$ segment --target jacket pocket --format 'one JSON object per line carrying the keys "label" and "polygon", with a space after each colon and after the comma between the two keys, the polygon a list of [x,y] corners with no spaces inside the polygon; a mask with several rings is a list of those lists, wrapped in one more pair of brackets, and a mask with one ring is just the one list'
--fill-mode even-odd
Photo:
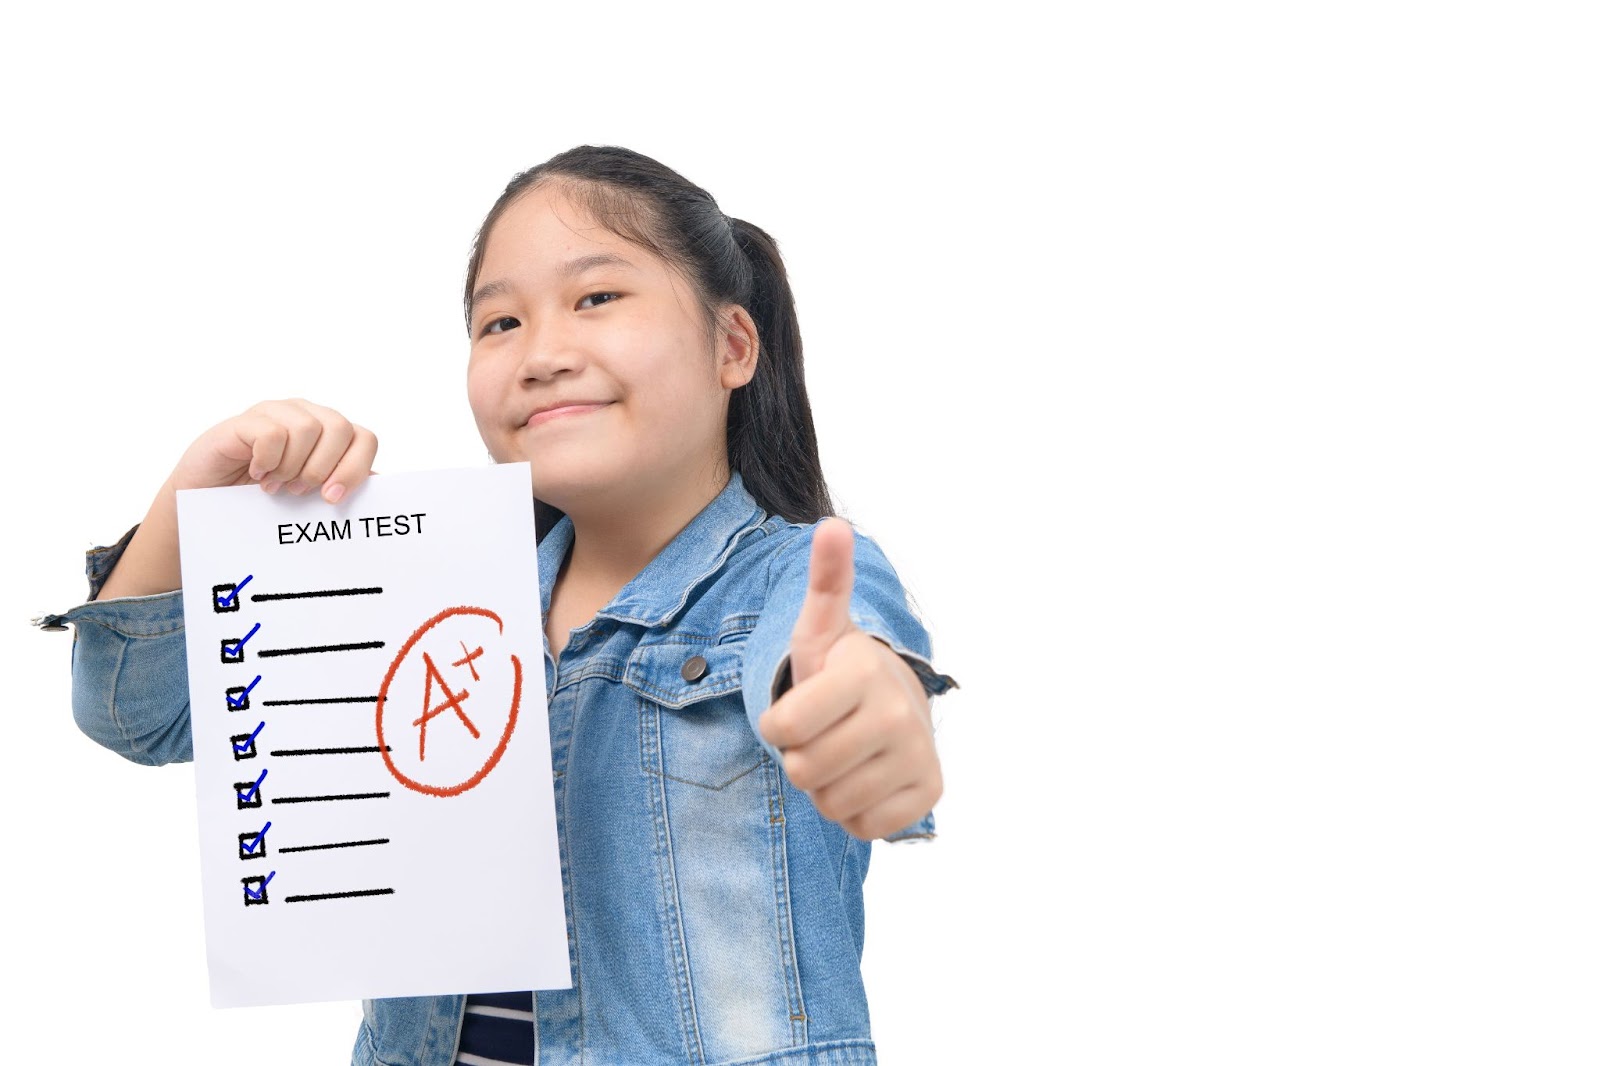
{"label": "jacket pocket", "polygon": [[741,638],[718,644],[702,641],[678,641],[639,646],[629,658],[622,681],[640,697],[640,738],[641,770],[711,791],[722,791],[758,768],[764,755],[745,714],[742,690],[742,658],[745,641]]}

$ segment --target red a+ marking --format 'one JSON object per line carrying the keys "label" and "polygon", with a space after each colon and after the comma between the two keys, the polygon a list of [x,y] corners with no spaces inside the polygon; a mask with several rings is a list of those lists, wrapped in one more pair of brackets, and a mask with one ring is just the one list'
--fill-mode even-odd
{"label": "red a+ marking", "polygon": [[[452,709],[476,740],[481,734],[459,706],[471,695],[465,688],[458,694],[451,690],[429,654],[424,650],[423,655],[426,669],[426,679],[422,715],[412,724],[419,727],[419,761],[424,761],[427,726],[428,720]],[[433,686],[436,681],[447,699],[436,706],[431,704]]]}
{"label": "red a+ marking", "polygon": [[481,646],[469,653],[466,648],[464,641],[459,641],[465,656],[461,659],[455,661],[450,665],[457,666],[466,665],[471,671],[473,680],[481,680],[471,660],[483,654],[483,647]]}

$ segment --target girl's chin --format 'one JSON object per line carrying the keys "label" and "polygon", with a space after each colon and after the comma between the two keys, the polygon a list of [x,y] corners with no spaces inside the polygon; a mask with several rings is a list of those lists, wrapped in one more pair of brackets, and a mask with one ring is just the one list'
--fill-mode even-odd
{"label": "girl's chin", "polygon": [[607,499],[615,495],[615,490],[622,487],[621,480],[615,471],[599,470],[592,462],[578,466],[546,461],[543,465],[537,460],[530,462],[534,495],[538,499],[566,511],[587,501]]}

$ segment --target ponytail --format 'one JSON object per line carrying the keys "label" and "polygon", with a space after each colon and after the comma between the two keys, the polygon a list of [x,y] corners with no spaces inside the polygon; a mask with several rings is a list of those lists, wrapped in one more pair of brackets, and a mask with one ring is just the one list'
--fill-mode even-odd
{"label": "ponytail", "polygon": [[791,290],[777,245],[765,231],[740,219],[729,220],[735,242],[751,268],[750,298],[744,305],[756,322],[760,346],[756,370],[751,382],[731,394],[727,428],[727,443],[730,467],[740,473],[747,488],[768,512],[778,514],[790,521],[810,523],[834,513],[821,468],[818,446],[803,374],[802,344]]}

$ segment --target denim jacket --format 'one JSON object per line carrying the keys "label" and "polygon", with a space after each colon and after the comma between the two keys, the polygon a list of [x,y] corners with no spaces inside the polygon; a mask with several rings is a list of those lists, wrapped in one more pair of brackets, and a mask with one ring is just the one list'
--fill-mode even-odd
{"label": "denim jacket", "polygon": [[[574,630],[558,661],[544,656],[572,987],[533,996],[540,1064],[855,1064],[875,1062],[860,966],[863,937],[863,885],[871,848],[819,814],[754,727],[787,676],[788,642],[806,592],[813,527],[764,514],[737,475],[593,620]],[[50,628],[74,622],[73,709],[82,732],[132,761],[154,765],[192,758],[181,592],[89,602],[39,622]],[[367,1001],[352,1056],[354,1066],[447,1066],[454,1061],[465,994]],[[857,533],[851,620],[901,654],[933,696],[955,684],[931,666],[928,635],[911,610],[895,572],[873,541]],[[554,580],[573,540],[570,519],[562,519],[538,545],[542,612],[548,612]],[[88,553],[91,596],[97,595],[133,531],[116,545]],[[932,836],[932,813],[890,839]]]}

